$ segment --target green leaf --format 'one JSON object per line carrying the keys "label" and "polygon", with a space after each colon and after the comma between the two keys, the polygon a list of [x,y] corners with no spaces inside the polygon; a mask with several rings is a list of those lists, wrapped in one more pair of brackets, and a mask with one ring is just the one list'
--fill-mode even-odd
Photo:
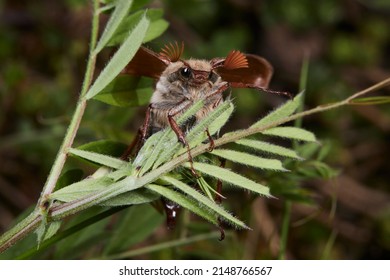
{"label": "green leaf", "polygon": [[119,75],[98,94],[93,98],[110,105],[124,107],[132,107],[144,105],[148,104],[153,92],[152,84],[152,80],[147,78],[131,76],[129,75]]}
{"label": "green leaf", "polygon": [[[233,110],[234,109],[230,101],[227,101],[218,106],[216,109],[211,112],[205,117],[200,120],[189,132],[187,136],[188,140],[189,139],[190,144],[192,139],[198,135],[205,132],[206,128],[207,130],[211,124],[221,116],[224,112],[228,112],[229,116]],[[221,119],[223,120],[218,123],[214,123],[213,132],[215,133],[224,125],[227,120],[226,115],[224,116],[226,117]],[[216,125],[221,125],[220,127],[216,127]]]}
{"label": "green leaf", "polygon": [[40,246],[42,242],[48,239],[57,233],[58,229],[59,230],[62,223],[62,221],[57,221],[49,222],[44,218],[42,222],[38,227],[35,232],[37,236],[37,239],[38,247]]}
{"label": "green leaf", "polygon": [[225,101],[224,103],[228,103],[229,107],[225,110],[221,110],[223,111],[218,115],[216,119],[211,122],[208,127],[208,129],[211,135],[213,135],[219,132],[221,128],[225,125],[231,116],[234,110],[234,106],[233,102],[229,101]]}
{"label": "green leaf", "polygon": [[316,141],[316,139],[315,135],[311,132],[301,128],[295,127],[291,127],[285,126],[287,127],[276,127],[268,129],[262,132],[263,134],[268,135],[276,136],[280,137],[293,139],[311,142],[312,141]]}
{"label": "green leaf", "polygon": [[150,170],[154,163],[160,158],[164,150],[170,149],[174,146],[177,147],[177,137],[170,128],[168,128],[154,134],[149,138],[145,147],[141,149],[140,154],[139,152],[134,162],[137,166],[142,166],[138,174],[142,176],[145,173]]}
{"label": "green leaf", "polygon": [[[330,141],[324,140],[326,141],[321,141],[321,145],[317,156],[317,160],[321,161],[325,161],[325,158],[332,153],[332,149],[334,148],[334,143],[333,143]],[[317,145],[318,147],[318,144]]]}
{"label": "green leaf", "polygon": [[115,9],[110,17],[108,21],[97,45],[94,51],[95,53],[96,54],[100,52],[106,45],[128,12],[133,2],[132,0],[117,0],[115,5]]}
{"label": "green leaf", "polygon": [[295,179],[285,178],[280,178],[279,180],[275,180],[273,183],[272,188],[272,192],[275,196],[279,197],[283,197],[290,200],[297,202],[308,204],[312,204],[313,202],[312,195],[310,191],[301,187],[301,186],[297,185],[298,183]]}
{"label": "green leaf", "polygon": [[281,161],[275,159],[271,159],[263,158],[242,152],[231,150],[222,149],[212,150],[211,154],[224,158],[228,160],[242,164],[251,166],[256,168],[276,170],[283,171],[287,171],[287,169],[283,168]]}
{"label": "green leaf", "polygon": [[76,182],[80,181],[83,177],[84,172],[80,169],[72,169],[65,171],[60,177],[56,184],[56,188],[55,189],[57,190]]}
{"label": "green leaf", "polygon": [[302,160],[302,159],[294,150],[277,145],[268,143],[267,142],[250,139],[241,139],[235,142],[238,143],[236,144],[242,145],[258,150],[268,153],[269,153],[286,157],[294,158],[295,159]]}
{"label": "green leaf", "polygon": [[132,207],[125,211],[117,222],[115,228],[112,229],[112,235],[104,249],[104,254],[110,254],[117,253],[128,250],[130,246],[138,244],[150,236],[163,221],[165,217],[159,213],[150,205],[138,205],[140,206]]}
{"label": "green leaf", "polygon": [[150,184],[145,187],[165,197],[183,207],[187,209],[215,225],[218,225],[218,221],[216,216],[211,214],[211,213],[199,205],[193,200],[190,199],[184,195],[167,187],[154,184]]}
{"label": "green leaf", "polygon": [[117,196],[111,199],[109,199],[98,204],[99,205],[103,206],[107,206],[114,207],[112,206],[134,205],[148,203],[155,200],[159,198],[159,196],[152,192],[144,188],[141,188],[136,190],[124,193]]}
{"label": "green leaf", "polygon": [[[101,207],[92,207],[85,210],[72,218],[66,225],[65,232],[69,229],[73,229],[72,233],[68,233],[65,239],[56,242],[56,249],[54,253],[53,259],[80,259],[85,256],[89,249],[99,246],[105,238],[107,226],[112,220],[108,216],[102,219],[86,225],[85,222],[102,213],[108,209]],[[81,225],[82,230],[79,229]]]}
{"label": "green leaf", "polygon": [[[208,139],[208,137],[206,133],[206,129],[208,129],[211,136],[217,133],[228,120],[234,109],[232,102],[226,101],[220,105],[197,123],[189,132],[186,138],[189,143],[190,147],[194,147],[198,145]],[[181,153],[186,152],[186,149],[183,149],[177,153]]]}
{"label": "green leaf", "polygon": [[309,159],[315,157],[316,155],[319,151],[321,147],[318,143],[314,142],[307,142],[305,143],[300,144],[302,145],[298,145],[297,149],[298,153],[304,157],[304,158]]}
{"label": "green leaf", "polygon": [[[190,148],[199,144],[208,138],[205,132],[206,128],[212,128],[209,131],[211,135],[215,134],[226,122],[230,116],[234,109],[233,104],[229,101],[227,101],[220,105],[220,106],[210,113],[192,128],[186,136],[187,141],[189,141]],[[176,154],[181,154],[187,152],[186,147],[182,147],[182,144],[177,141],[177,138],[173,138],[174,143],[166,146],[169,148],[165,148],[161,154],[154,164],[153,168],[157,167],[168,160]]]}
{"label": "green leaf", "polygon": [[293,99],[286,102],[281,106],[276,109],[260,120],[251,126],[252,127],[258,127],[266,125],[270,123],[278,121],[291,115],[298,109],[302,100],[303,93],[298,93],[300,94],[296,95]]}
{"label": "green leaf", "polygon": [[338,175],[339,175],[339,171],[332,168],[325,163],[318,161],[309,161],[304,163],[304,165],[300,166],[298,170],[296,171],[302,174],[307,178],[321,178],[330,179]]}
{"label": "green leaf", "polygon": [[[162,19],[163,13],[163,9],[148,9],[146,12],[146,16],[150,21],[150,23],[145,36],[143,39],[143,44],[154,39],[161,35],[168,27],[168,22]],[[121,44],[126,38],[129,29],[131,29],[139,22],[143,15],[144,11],[141,10],[130,15],[125,18],[120,25],[108,44],[110,46],[115,46]]]}
{"label": "green leaf", "polygon": [[173,185],[178,189],[195,199],[196,203],[200,203],[209,208],[219,215],[225,220],[229,222],[233,225],[239,228],[244,228],[249,229],[244,223],[233,216],[220,206],[216,203],[205,196],[201,194],[193,188],[182,182],[172,177],[167,176],[163,176],[162,179],[167,182]]}
{"label": "green leaf", "polygon": [[97,140],[99,141],[94,141],[78,146],[77,149],[82,150],[93,152],[101,154],[109,155],[113,157],[120,157],[126,149],[128,146],[125,144],[118,142],[110,140]]}
{"label": "green leaf", "polygon": [[75,155],[87,160],[94,162],[101,165],[110,167],[115,169],[119,169],[127,164],[128,163],[120,159],[105,155],[93,152],[86,151],[73,148],[72,148],[68,151],[73,155]]}
{"label": "green leaf", "polygon": [[390,103],[390,97],[388,96],[375,96],[373,97],[368,97],[356,98],[350,101],[349,100],[349,104],[354,105],[373,105]]}
{"label": "green leaf", "polygon": [[129,34],[124,42],[97,78],[86,94],[86,99],[91,99],[109,84],[122,70],[130,61],[133,57],[141,45],[144,38],[149,25],[149,20],[143,15],[141,19],[134,29]]}
{"label": "green leaf", "polygon": [[42,221],[40,225],[39,225],[35,231],[36,236],[37,240],[38,247],[39,249],[39,246],[44,240],[48,225],[46,221]]}
{"label": "green leaf", "polygon": [[145,37],[143,41],[143,43],[145,43],[151,41],[160,36],[168,29],[169,25],[169,23],[164,19],[159,19],[155,20],[152,20]]}
{"label": "green leaf", "polygon": [[[68,250],[74,243],[69,243],[62,247],[64,239],[68,238],[72,238],[70,236],[79,232],[90,226],[108,217],[124,209],[124,207],[119,207],[111,208],[102,212],[99,211],[104,207],[97,207],[89,210],[84,211],[78,215],[70,221],[72,223],[73,219],[78,219],[80,216],[85,217],[85,213],[92,212],[94,215],[91,217],[82,221],[82,222],[69,227],[48,239],[43,242],[38,249],[34,246],[34,242],[29,241],[30,248],[26,250],[13,259],[21,260],[32,259],[46,259],[50,255],[50,259],[64,259],[65,257],[57,258],[57,252],[60,247],[68,249],[66,252],[71,253],[65,258],[70,258],[75,259],[78,252],[82,251],[81,253],[85,257],[86,248],[87,249],[97,245],[96,243],[89,246],[86,244],[89,247],[84,246],[80,246],[76,249],[80,249],[82,250]],[[90,232],[87,230],[89,236],[93,236],[96,232],[93,228]],[[94,236],[91,240],[95,239],[95,241],[104,240],[104,236],[101,235],[99,240]],[[55,252],[49,248],[55,245]],[[24,240],[29,239],[30,235]],[[4,254],[1,254],[2,258]],[[9,258],[3,258],[6,259],[11,259]]]}
{"label": "green leaf", "polygon": [[[96,178],[92,178],[90,177],[80,182],[73,184],[54,193],[48,199],[57,199],[61,201],[70,201],[77,200],[69,207],[81,206],[85,208],[95,205],[112,198],[124,193],[143,187],[147,182],[145,182],[145,178],[138,178],[134,176],[128,176],[132,173],[134,173],[132,166],[128,170],[127,166],[124,168],[113,172],[104,177]],[[55,215],[61,219],[64,209],[58,209]]]}
{"label": "green leaf", "polygon": [[197,184],[202,192],[204,193],[206,197],[213,200],[213,196],[211,192],[211,191],[215,194],[217,194],[217,191],[206,181],[204,177],[201,177],[196,179]]}
{"label": "green leaf", "polygon": [[131,9],[133,10],[131,11],[135,11],[143,7],[151,2],[151,0],[136,0],[133,4]]}
{"label": "green leaf", "polygon": [[55,192],[50,195],[50,199],[64,202],[68,202],[73,201],[90,194],[107,187],[114,181],[106,177],[97,178],[98,179],[90,178],[84,179],[83,181],[77,182],[70,185]]}
{"label": "green leaf", "polygon": [[[202,163],[194,162],[193,165],[194,169],[200,172],[219,179],[223,181],[237,186],[257,193],[266,196],[270,196],[269,189],[268,187],[260,184],[249,179],[245,177],[235,173],[225,168],[223,168],[213,165]],[[191,166],[188,162],[183,165],[188,168],[191,168]]]}
{"label": "green leaf", "polygon": [[63,221],[52,221],[47,227],[47,229],[43,238],[42,241],[44,241],[53,236],[57,233],[61,226],[62,222]]}
{"label": "green leaf", "polygon": [[[142,166],[139,174],[141,175],[148,171],[154,164],[155,168],[157,166],[156,162],[160,163],[164,162],[169,159],[174,153],[182,145],[178,141],[176,135],[170,127],[168,127],[162,131],[155,134],[149,137],[153,139],[149,140],[144,144],[145,148],[142,148],[140,152],[134,161],[134,164],[138,166]],[[177,120],[178,125],[181,125],[183,123],[197,112],[203,107],[203,101],[201,100],[194,104],[180,116]],[[150,153],[145,153],[146,149],[150,149]],[[150,147],[152,143],[155,146]]]}
{"label": "green leaf", "polygon": [[178,125],[181,125],[191,117],[195,115],[204,105],[204,101],[203,100],[199,100],[193,104],[181,115],[176,120]]}
{"label": "green leaf", "polygon": [[[150,3],[152,1],[150,0],[135,0],[137,1],[132,1],[134,2],[131,8],[132,12],[133,11],[137,10]],[[101,3],[108,5],[112,5],[113,2],[114,4],[116,0],[100,0]]]}
{"label": "green leaf", "polygon": [[140,166],[144,167],[147,163],[148,161],[152,161],[156,158],[157,158],[161,148],[161,147],[158,146],[162,144],[161,139],[166,138],[166,134],[170,131],[166,130],[160,131],[150,136],[143,145],[133,162],[134,166],[140,167],[138,166]]}
{"label": "green leaf", "polygon": [[115,177],[113,178],[112,174],[117,172],[115,170],[114,172],[111,168],[104,166],[102,166],[98,168],[93,174],[89,175],[90,178],[96,178],[94,179],[100,178],[106,176],[107,176],[111,178],[115,181]]}

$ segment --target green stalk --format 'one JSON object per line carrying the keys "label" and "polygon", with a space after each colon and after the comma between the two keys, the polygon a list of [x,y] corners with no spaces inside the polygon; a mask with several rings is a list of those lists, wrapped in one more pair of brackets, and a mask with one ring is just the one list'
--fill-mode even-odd
{"label": "green stalk", "polygon": [[[301,70],[299,86],[299,92],[303,92],[302,100],[302,101],[299,105],[297,112],[302,112],[304,109],[305,92],[302,91],[306,91],[309,69],[309,60],[308,55],[305,55],[302,66]],[[296,119],[294,123],[294,126],[297,127],[301,127],[302,125],[302,119]]]}
{"label": "green stalk", "polygon": [[59,177],[60,177],[61,173],[67,157],[68,150],[72,145],[82,118],[86,105],[86,101],[81,98],[77,104],[76,109],[74,113],[70,124],[68,128],[62,144],[58,152],[57,156],[44,186],[37,204],[37,208],[44,212],[48,209],[46,203],[48,197],[54,189]]}
{"label": "green stalk", "polygon": [[337,237],[338,233],[336,230],[333,230],[330,235],[325,246],[323,253],[321,257],[322,260],[326,260],[330,258],[331,258],[331,252]]}
{"label": "green stalk", "polygon": [[[161,250],[168,248],[181,246],[200,241],[208,239],[215,238],[216,239],[220,237],[220,231],[196,235],[194,236],[176,240],[166,242],[151,246],[146,247],[125,252],[113,255],[104,256],[104,259],[119,259],[130,258],[139,255],[153,252]],[[229,236],[229,233],[226,234]]]}
{"label": "green stalk", "polygon": [[123,206],[111,208],[105,211],[87,219],[61,232],[57,234],[46,240],[40,244],[39,249],[35,246],[25,252],[21,255],[15,259],[30,259],[38,253],[42,252],[54,244],[63,239],[83,229],[100,221],[105,218],[110,216],[128,207],[129,206]]}
{"label": "green stalk", "polygon": [[[216,147],[250,136],[254,134],[259,133],[270,128],[275,127],[288,122],[310,115],[338,108],[339,107],[352,104],[353,105],[352,101],[357,98],[363,95],[380,89],[389,85],[390,85],[390,78],[388,78],[368,88],[358,92],[347,98],[341,101],[323,105],[320,105],[312,109],[297,113],[294,114],[286,118],[270,123],[266,125],[256,127],[252,127],[244,130],[240,130],[233,133],[226,134],[220,138],[214,141]],[[197,151],[203,151],[207,150],[208,144],[204,144],[197,147],[192,150],[192,154],[196,155],[200,153]]]}
{"label": "green stalk", "polygon": [[18,241],[22,239],[26,236],[31,232],[37,228],[42,220],[42,216],[36,211],[34,211],[8,231],[1,236],[0,237],[0,253],[4,251],[10,247]]}
{"label": "green stalk", "polygon": [[286,257],[286,252],[288,235],[290,223],[291,214],[292,202],[291,200],[286,200],[284,203],[283,219],[282,223],[281,236],[280,246],[279,253],[279,257],[278,255],[279,260],[284,260]]}
{"label": "green stalk", "polygon": [[97,42],[99,22],[99,15],[98,11],[99,7],[99,0],[93,0],[93,13],[91,37],[90,43],[89,56],[85,75],[81,92],[76,108],[69,126],[54,163],[42,191],[35,210],[27,217],[17,224],[17,225],[0,237],[0,252],[5,250],[18,240],[24,237],[36,228],[37,228],[42,220],[42,215],[46,215],[48,208],[47,199],[54,189],[65,163],[69,149],[72,145],[77,132],[86,107],[86,100],[84,96],[88,89],[92,81],[94,69],[95,68],[96,56],[93,52]]}
{"label": "green stalk", "polygon": [[[284,206],[283,219],[281,231],[280,247],[279,252],[279,259],[282,260],[286,258],[286,253],[288,238],[289,229],[291,221],[291,216],[292,206],[293,202],[289,199],[284,200]],[[307,86],[308,73],[309,65],[309,60],[307,56],[305,56],[302,67],[300,77],[299,90],[303,95],[301,101],[297,110],[297,112],[302,112],[304,109],[305,92],[303,92]],[[295,127],[302,127],[302,118],[297,118],[299,119],[295,119],[294,124]],[[293,144],[294,149],[297,149],[299,144],[298,141],[294,141]]]}
{"label": "green stalk", "polygon": [[37,205],[41,210],[46,211],[45,203],[47,200],[48,195],[50,195],[54,189],[65,163],[69,149],[72,145],[77,132],[86,107],[86,100],[84,96],[88,89],[92,81],[94,69],[95,68],[96,56],[93,52],[96,45],[98,33],[99,17],[97,11],[99,8],[99,0],[93,0],[93,13],[91,37],[90,43],[89,56],[81,92],[76,108],[62,144],[59,150],[56,158],[42,191]]}

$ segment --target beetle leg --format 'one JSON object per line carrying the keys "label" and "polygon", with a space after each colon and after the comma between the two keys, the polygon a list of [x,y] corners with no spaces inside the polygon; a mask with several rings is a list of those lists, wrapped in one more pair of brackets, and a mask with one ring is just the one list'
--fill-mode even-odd
{"label": "beetle leg", "polygon": [[[219,103],[221,102],[222,98],[222,94],[225,90],[229,88],[229,84],[226,82],[225,82],[216,89],[209,94],[205,96],[205,100],[206,99],[213,97],[217,95],[221,95],[221,98],[216,101],[213,105],[213,108],[216,108]],[[206,133],[208,137],[210,145],[208,150],[209,150],[210,153],[214,148],[215,147],[214,140],[211,136],[209,131],[210,130],[206,129]]]}
{"label": "beetle leg", "polygon": [[210,152],[212,152],[214,150],[215,146],[214,139],[212,138],[208,129],[206,129],[206,133],[208,137],[209,141],[209,145],[210,143],[208,150]]}
{"label": "beetle leg", "polygon": [[230,83],[232,87],[237,88],[249,88],[254,89],[268,93],[280,95],[280,96],[284,96],[290,99],[293,98],[293,95],[289,92],[272,90],[267,88],[261,87],[253,84],[249,84],[238,82],[234,82]]}
{"label": "beetle leg", "polygon": [[182,143],[184,147],[186,147],[187,151],[188,159],[191,168],[190,169],[192,174],[195,178],[199,178],[199,176],[195,170],[193,166],[193,159],[190,151],[190,147],[185,137],[185,134],[179,126],[175,120],[174,117],[176,115],[184,109],[190,106],[192,104],[188,101],[185,101],[181,103],[176,107],[171,109],[168,113],[168,120],[170,125],[172,129],[175,133],[178,139],[178,141]]}
{"label": "beetle leg", "polygon": [[207,99],[219,94],[221,94],[230,87],[229,83],[225,82],[223,82],[218,88],[212,91],[207,95],[206,94],[205,99]]}
{"label": "beetle leg", "polygon": [[146,112],[145,119],[144,123],[140,130],[141,132],[141,138],[142,144],[144,143],[147,137],[147,135],[150,125],[150,120],[152,111],[154,108],[153,104],[149,104],[149,105]]}
{"label": "beetle leg", "polygon": [[143,125],[139,128],[136,136],[129,146],[127,147],[126,151],[122,154],[121,159],[126,160],[130,157],[129,156],[133,153],[134,147],[135,149],[135,154],[137,154],[146,140],[147,135],[150,125],[150,118],[153,107],[153,104],[149,104],[149,105],[146,111],[145,119]]}

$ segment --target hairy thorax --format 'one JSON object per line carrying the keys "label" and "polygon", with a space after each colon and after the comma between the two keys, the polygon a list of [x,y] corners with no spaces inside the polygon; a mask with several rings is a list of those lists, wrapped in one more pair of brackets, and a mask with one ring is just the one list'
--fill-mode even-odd
{"label": "hairy thorax", "polygon": [[[209,62],[204,60],[188,60],[184,62],[180,61],[171,64],[162,74],[156,85],[156,88],[151,99],[152,108],[152,124],[155,129],[161,129],[169,126],[168,114],[172,113],[177,117],[179,116],[193,104],[199,100],[203,100],[204,106],[195,116],[197,122],[207,115],[219,105],[222,99],[220,94],[212,94],[220,88],[221,83],[224,83],[218,75],[212,72],[211,66]],[[183,77],[182,71],[186,66],[190,67],[193,72],[191,77]]]}

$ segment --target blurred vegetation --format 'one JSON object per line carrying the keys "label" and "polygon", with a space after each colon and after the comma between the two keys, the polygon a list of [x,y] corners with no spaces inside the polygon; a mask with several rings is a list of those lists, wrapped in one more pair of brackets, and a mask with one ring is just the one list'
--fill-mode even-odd
{"label": "blurred vegetation", "polygon": [[[129,249],[137,249],[176,240],[166,245],[164,249],[136,254],[134,258],[157,259],[246,259],[277,258],[279,254],[283,221],[289,214],[286,255],[289,259],[389,259],[390,255],[390,175],[389,153],[390,122],[389,105],[349,107],[311,116],[303,120],[302,126],[314,132],[323,145],[301,145],[299,149],[307,161],[285,163],[294,173],[281,175],[234,167],[259,181],[266,180],[277,199],[264,199],[254,195],[229,189],[225,191],[227,208],[250,226],[254,231],[229,232],[224,242],[218,242],[217,236],[176,247],[181,237],[215,230],[205,222],[183,212],[177,229],[171,232],[166,229],[163,215],[149,205],[129,208],[102,220],[63,240],[35,258],[88,258],[119,253]],[[157,51],[164,43],[176,40],[185,42],[185,57],[208,58],[224,56],[233,48],[263,56],[271,62],[275,71],[270,88],[295,93],[299,91],[302,63],[307,58],[310,63],[307,79],[305,107],[309,108],[317,105],[339,100],[390,76],[390,5],[389,1],[350,0],[336,1],[285,0],[275,1],[258,0],[180,1],[176,0],[144,1],[138,3],[162,9],[170,28],[163,36],[148,44]],[[0,42],[0,231],[4,232],[23,211],[35,204],[62,140],[80,90],[87,57],[91,20],[90,2],[78,0],[54,1],[43,0],[38,3],[27,1],[5,1],[1,3]],[[145,107],[133,109],[108,106],[97,101],[89,103],[74,146],[105,138],[129,144],[143,120]],[[226,129],[244,128],[286,100],[280,97],[248,90],[233,90],[236,110]],[[105,209],[96,207],[68,221],[66,229]],[[67,162],[66,170],[83,169],[86,175],[92,170],[72,158]],[[98,69],[103,68],[112,52],[108,49],[98,58]],[[16,248],[5,253],[2,258],[17,256]],[[33,244],[35,237],[31,235],[22,243]],[[382,90],[381,95],[389,94],[389,88]]]}

